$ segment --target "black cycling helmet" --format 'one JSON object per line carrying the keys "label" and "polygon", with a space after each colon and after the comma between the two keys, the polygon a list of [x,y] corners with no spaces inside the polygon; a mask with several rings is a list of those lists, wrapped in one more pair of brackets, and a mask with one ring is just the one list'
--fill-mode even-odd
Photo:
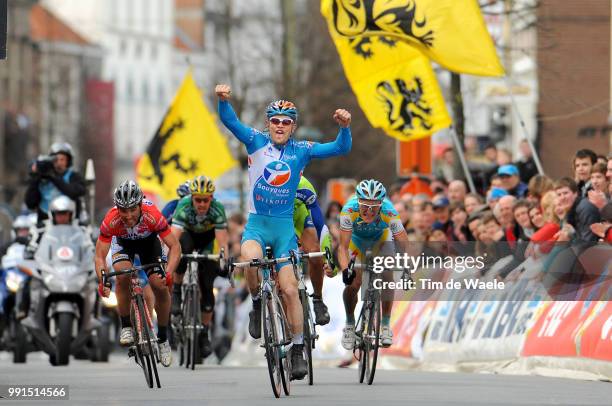
{"label": "black cycling helmet", "polygon": [[144,196],[142,191],[139,185],[135,181],[131,180],[128,180],[123,182],[115,189],[113,194],[113,198],[115,205],[119,208],[128,209],[134,207],[138,205],[142,202]]}

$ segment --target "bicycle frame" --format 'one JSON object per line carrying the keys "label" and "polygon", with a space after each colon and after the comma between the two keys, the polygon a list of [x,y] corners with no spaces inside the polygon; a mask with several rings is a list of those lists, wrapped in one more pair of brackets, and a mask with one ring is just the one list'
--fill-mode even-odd
{"label": "bicycle frame", "polygon": [[180,358],[179,365],[181,365],[186,358],[185,367],[194,370],[196,363],[200,363],[199,344],[199,337],[200,333],[203,329],[202,316],[200,305],[201,297],[198,268],[201,261],[206,260],[220,261],[223,257],[223,250],[220,255],[212,254],[199,254],[196,250],[191,254],[183,254],[182,257],[188,260],[187,267],[183,281],[182,290],[183,303],[180,318],[176,321],[176,325],[180,328],[179,332]]}
{"label": "bicycle frame", "polygon": [[[151,264],[138,267],[133,267],[123,270],[111,272],[107,274],[103,273],[103,284],[108,287],[108,277],[130,274],[130,282],[129,286],[130,296],[130,316],[133,317],[132,326],[135,330],[137,339],[127,352],[130,357],[134,356],[137,364],[143,369],[148,386],[153,389],[153,375],[158,388],[161,388],[159,377],[156,364],[159,363],[159,354],[157,344],[158,340],[154,330],[151,316],[145,302],[143,291],[138,275],[138,271],[156,267],[160,268],[156,271],[165,277],[165,272],[162,262],[156,264]],[[143,315],[145,324],[147,325],[143,325]]]}
{"label": "bicycle frame", "polygon": [[[258,289],[262,299],[262,313],[261,318],[264,343],[263,346],[266,350],[266,356],[268,363],[268,369],[274,395],[280,397],[281,380],[284,393],[289,396],[291,365],[286,346],[292,342],[292,333],[289,327],[283,304],[278,288],[274,267],[279,264],[288,262],[292,264],[295,276],[298,281],[298,287],[301,292],[307,292],[302,271],[298,272],[298,261],[308,257],[327,256],[330,261],[329,252],[321,252],[306,254],[298,254],[292,253],[290,257],[273,258],[271,247],[266,247],[264,259],[257,258],[249,261],[230,264],[230,273],[237,267],[254,267],[261,270],[262,278]],[[309,319],[312,324],[312,314]]]}
{"label": "bicycle frame", "polygon": [[[135,317],[136,321],[136,326],[135,326],[139,340],[138,345],[144,345],[142,330],[141,320],[140,316],[140,312],[137,305],[137,297],[141,297],[144,303],[144,295],[142,286],[140,284],[140,280],[137,273],[133,272],[130,277],[130,290],[131,306],[134,312]],[[151,339],[152,342],[157,342],[157,338],[154,333],[153,324],[151,316],[149,312],[148,306],[144,305],[144,311],[145,319],[149,328],[150,328],[154,335]]]}

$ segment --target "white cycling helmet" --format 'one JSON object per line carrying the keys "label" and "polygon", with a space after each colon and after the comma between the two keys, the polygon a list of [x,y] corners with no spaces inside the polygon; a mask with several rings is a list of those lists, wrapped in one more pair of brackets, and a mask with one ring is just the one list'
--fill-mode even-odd
{"label": "white cycling helmet", "polygon": [[[33,223],[28,215],[20,215],[15,218],[12,224],[11,236],[11,240],[24,244],[27,242],[30,228],[34,223]],[[25,233],[19,230],[27,230],[27,233]]]}
{"label": "white cycling helmet", "polygon": [[55,213],[60,212],[70,212],[71,217],[70,218],[71,223],[75,217],[76,205],[74,201],[68,197],[63,195],[52,200],[49,206],[49,216],[52,220],[54,224],[56,224],[55,219]]}
{"label": "white cycling helmet", "polygon": [[15,218],[15,219],[12,224],[12,228],[15,229],[21,229],[25,228],[29,229],[32,225],[31,218],[27,215],[20,215]]}
{"label": "white cycling helmet", "polygon": [[356,195],[358,199],[369,200],[376,200],[381,201],[385,199],[386,195],[386,190],[383,184],[377,180],[371,179],[367,179],[369,180],[364,180],[359,183],[356,188]]}

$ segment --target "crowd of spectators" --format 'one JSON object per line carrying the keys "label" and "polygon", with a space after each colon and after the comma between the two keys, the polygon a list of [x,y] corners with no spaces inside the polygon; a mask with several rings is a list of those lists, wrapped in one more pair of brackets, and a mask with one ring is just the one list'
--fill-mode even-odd
{"label": "crowd of spectators", "polygon": [[[528,256],[539,256],[543,249],[536,243],[570,243],[576,246],[603,241],[612,243],[612,157],[607,158],[587,149],[577,151],[571,161],[574,176],[555,179],[539,174],[531,156],[512,163],[508,154],[489,147],[485,152],[486,157],[497,164],[494,170],[489,171],[488,179],[480,184],[485,186],[476,192],[470,192],[465,181],[443,177],[447,170],[438,171],[439,176],[434,178],[424,186],[412,187],[403,183],[397,183],[388,187],[388,196],[398,213],[411,241],[418,242],[450,242],[471,247],[472,251],[487,252],[492,261],[512,254],[513,260],[507,267],[508,272]],[[331,202],[327,209],[327,220],[332,236],[337,237],[337,223],[335,219],[341,207],[337,202]],[[523,143],[521,149],[528,152],[528,145]],[[424,181],[414,178],[407,183]],[[417,194],[406,190],[419,190]],[[450,155],[444,162],[450,161]]]}

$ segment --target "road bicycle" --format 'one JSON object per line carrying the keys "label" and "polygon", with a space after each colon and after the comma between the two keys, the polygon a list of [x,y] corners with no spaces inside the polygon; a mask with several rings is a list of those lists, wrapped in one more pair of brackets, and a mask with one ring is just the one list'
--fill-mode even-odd
{"label": "road bicycle", "polygon": [[[276,265],[286,263],[291,263],[297,278],[301,273],[297,264],[303,259],[324,256],[324,252],[293,254],[286,257],[274,258],[271,247],[267,246],[265,250],[265,255],[263,259],[257,258],[244,262],[231,263],[230,268],[231,273],[237,268],[246,268],[255,267],[260,269],[262,273],[262,280],[260,284],[259,291],[262,302],[261,311],[263,342],[270,380],[273,392],[277,399],[281,394],[281,386],[286,396],[290,394],[290,383],[291,363],[289,352],[292,336],[288,323],[277,282]],[[312,343],[316,335],[309,325],[313,321],[307,294],[305,288],[300,293],[305,319],[305,350],[308,361],[310,378],[309,383],[312,378],[312,361],[311,357]],[[302,281],[299,286],[303,284],[303,276],[299,276],[298,281]]]}
{"label": "road bicycle", "polygon": [[130,274],[130,316],[134,333],[134,343],[128,348],[128,357],[134,357],[136,362],[143,370],[147,384],[151,389],[156,382],[157,388],[161,388],[157,365],[160,361],[158,344],[158,340],[153,325],[152,319],[145,301],[142,288],[138,274],[140,270],[146,270],[154,269],[147,274],[155,273],[159,274],[162,279],[165,279],[165,265],[160,258],[157,263],[135,266],[124,270],[108,272],[102,272],[103,284],[110,287],[110,278],[126,274]]}
{"label": "road bicycle", "polygon": [[177,344],[177,348],[179,355],[179,365],[183,365],[187,368],[195,369],[195,365],[199,363],[201,357],[199,353],[199,339],[203,326],[201,321],[200,290],[198,271],[198,265],[202,262],[211,260],[216,261],[222,261],[224,254],[223,248],[219,254],[201,254],[195,251],[191,254],[183,254],[182,257],[188,261],[182,287],[182,298],[183,296],[181,316],[172,316],[172,324]]}

